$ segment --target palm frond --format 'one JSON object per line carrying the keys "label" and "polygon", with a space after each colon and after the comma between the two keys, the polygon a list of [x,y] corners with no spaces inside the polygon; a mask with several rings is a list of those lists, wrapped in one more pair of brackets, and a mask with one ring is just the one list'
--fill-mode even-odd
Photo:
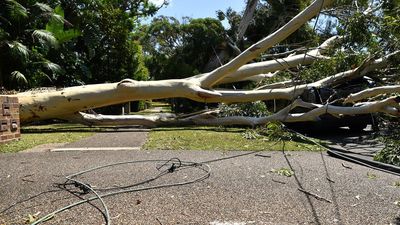
{"label": "palm frond", "polygon": [[[63,16],[53,13],[51,16],[51,19],[62,24],[67,23],[67,22],[64,18]],[[69,21],[68,24],[70,24]]]}
{"label": "palm frond", "polygon": [[11,25],[11,22],[7,19],[1,15],[0,16],[0,21],[8,25]]}
{"label": "palm frond", "polygon": [[1,45],[6,42],[4,41],[7,40],[9,36],[9,33],[4,30],[5,29],[0,28],[0,45]]}
{"label": "palm frond", "polygon": [[13,81],[14,80],[19,84],[28,84],[28,82],[25,76],[25,75],[18,71],[14,71],[11,73],[11,77]]}
{"label": "palm frond", "polygon": [[42,62],[42,65],[53,72],[54,73],[60,73],[61,71],[61,67],[57,64],[49,61],[46,61]]}
{"label": "palm frond", "polygon": [[38,7],[41,11],[49,13],[52,13],[54,11],[49,5],[42,3],[37,2],[37,3],[34,4],[34,6]]}
{"label": "palm frond", "polygon": [[18,20],[22,19],[23,18],[27,18],[28,16],[28,10],[23,6],[21,4],[14,0],[6,0],[7,7],[10,13],[11,18]]}
{"label": "palm frond", "polygon": [[36,30],[32,33],[32,37],[35,39],[36,39],[43,44],[47,43],[48,44],[55,47],[58,45],[57,39],[54,37],[53,33],[45,30]]}
{"label": "palm frond", "polygon": [[29,54],[29,51],[27,47],[21,43],[17,41],[13,41],[11,42],[7,42],[7,44],[9,47],[13,55],[17,56],[24,59],[28,58]]}

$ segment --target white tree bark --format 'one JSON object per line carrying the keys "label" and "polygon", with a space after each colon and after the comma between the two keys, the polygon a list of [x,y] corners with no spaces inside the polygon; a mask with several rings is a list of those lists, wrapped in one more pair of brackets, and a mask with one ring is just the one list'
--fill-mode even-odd
{"label": "white tree bark", "polygon": [[250,47],[228,63],[218,68],[211,72],[206,76],[200,78],[200,83],[202,87],[206,88],[210,88],[228,75],[236,71],[243,65],[254,59],[269,48],[283,40],[298,29],[309,20],[315,16],[320,12],[322,8],[332,3],[334,0],[316,0],[308,7],[279,29],[265,38]]}
{"label": "white tree bark", "polygon": [[286,88],[255,90],[208,90],[201,87],[200,82],[196,79],[169,80],[157,81],[136,81],[127,79],[117,83],[90,85],[66,88],[58,91],[40,92],[26,92],[17,94],[21,105],[20,112],[20,117],[22,122],[27,122],[44,119],[64,117],[77,112],[109,105],[139,100],[182,97],[201,102],[223,102],[227,103],[238,102],[247,102],[260,100],[281,99],[295,99],[304,92],[307,88],[314,87],[322,87],[332,85],[364,75],[369,70],[383,68],[388,64],[387,56],[365,64],[358,68],[328,77],[313,83]]}
{"label": "white tree bark", "polygon": [[168,98],[181,97],[203,102],[213,102],[226,101],[220,96],[225,95],[227,102],[233,102],[238,97],[245,101],[252,100],[249,96],[258,96],[264,100],[263,93],[251,92],[239,92],[235,94],[230,92],[222,91],[221,93],[211,89],[212,86],[220,81],[249,61],[253,59],[268,48],[283,40],[300,27],[310,19],[318,14],[322,7],[328,5],[333,0],[316,0],[311,5],[290,21],[285,26],[249,48],[240,55],[227,64],[213,71],[205,76],[201,76],[178,80],[150,81],[144,81],[124,80],[118,83],[91,85],[67,88],[60,90],[44,92],[29,92],[18,94],[19,100],[21,107],[20,114],[21,122],[27,122],[44,119],[64,117],[85,110],[115,104],[137,100]]}
{"label": "white tree bark", "polygon": [[314,62],[319,59],[325,59],[330,58],[323,55],[330,48],[336,43],[343,38],[339,36],[333,36],[325,41],[318,47],[314,49],[303,54],[299,54],[283,58],[270,60],[256,63],[253,63],[242,66],[236,71],[228,75],[217,84],[227,83],[231,83],[239,81],[248,80],[259,80],[264,75],[268,74],[272,72],[281,71],[291,68],[297,67],[299,65],[308,65]]}
{"label": "white tree bark", "polygon": [[384,86],[373,88],[367,89],[357,93],[351,94],[345,99],[344,103],[352,103],[357,102],[361,100],[376,96],[378,95],[385,94],[400,93],[400,85],[395,85],[391,86]]}
{"label": "white tree bark", "polygon": [[[294,122],[317,121],[321,115],[328,114],[334,115],[339,117],[346,115],[367,114],[379,112],[387,113],[394,116],[400,116],[400,111],[399,98],[390,98],[380,101],[363,103],[354,107],[346,107],[327,105],[322,105],[307,103],[300,100],[296,100],[290,105],[276,113],[270,116],[257,118],[240,116],[226,117],[221,117],[213,116],[211,113],[199,115],[191,118],[187,118],[186,120],[192,120],[197,125],[207,125],[211,126],[224,125],[244,125],[253,126],[262,125],[273,121],[290,122]],[[309,108],[311,110],[305,113],[291,113],[289,111],[297,107]]]}
{"label": "white tree bark", "polygon": [[[309,84],[295,85],[287,88],[288,82],[255,90],[234,90],[212,89],[213,85],[260,77],[268,77],[265,73],[279,71],[298,66],[300,64],[309,64],[320,58],[329,46],[336,41],[337,37],[330,38],[319,47],[306,53],[269,61],[244,65],[272,46],[283,40],[318,13],[322,7],[328,4],[333,0],[317,0],[279,30],[252,46],[227,64],[209,73],[200,75],[185,79],[154,81],[136,81],[127,79],[117,83],[112,83],[65,88],[60,90],[29,92],[17,94],[21,106],[20,114],[21,122],[25,122],[53,118],[66,118],[91,125],[112,125],[119,124],[140,125],[148,127],[175,125],[257,125],[264,124],[270,121],[295,122],[318,120],[319,116],[327,113],[337,116],[383,112],[399,117],[399,98],[391,98],[384,100],[359,104],[354,107],[345,107],[307,103],[296,98],[310,87],[323,87],[334,86],[342,82],[361,77],[373,70],[384,68],[388,65],[390,57],[399,53],[398,51],[376,60],[369,59],[357,68],[334,75]],[[230,103],[277,99],[297,100],[277,113],[267,117],[258,118],[240,117],[231,117],[221,118],[216,116],[214,112],[208,112],[183,118],[177,118],[170,115],[136,116],[112,116],[87,114],[78,112],[104,106],[138,100],[171,98],[182,97],[201,102],[219,102]],[[382,87],[349,96],[346,102],[354,102],[378,94],[386,93],[399,87]],[[289,112],[294,108],[299,106],[310,109],[305,113],[296,114]],[[275,88],[279,85],[284,88]]]}
{"label": "white tree bark", "polygon": [[[318,121],[323,114],[330,114],[339,117],[347,115],[354,115],[367,114],[381,112],[396,116],[400,116],[400,98],[393,97],[380,101],[362,103],[352,107],[314,104],[305,102],[299,99],[295,100],[293,103],[276,113],[269,116],[256,118],[256,117],[235,116],[225,117],[218,117],[218,111],[211,111],[184,118],[179,118],[167,115],[167,116],[152,115],[146,116],[110,116],[86,114],[82,113],[79,115],[80,117],[77,121],[82,120],[88,124],[93,125],[117,125],[121,124],[130,125],[142,125],[146,127],[168,126],[187,125],[212,126],[243,125],[252,127],[265,124],[272,121],[293,122]],[[297,107],[307,108],[311,110],[304,113],[291,113],[290,111]]]}

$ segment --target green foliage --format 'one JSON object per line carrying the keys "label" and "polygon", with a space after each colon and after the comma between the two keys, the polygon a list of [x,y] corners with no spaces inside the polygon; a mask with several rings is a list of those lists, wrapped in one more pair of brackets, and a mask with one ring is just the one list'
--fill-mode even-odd
{"label": "green foliage", "polygon": [[398,166],[400,166],[400,143],[399,139],[395,139],[387,138],[385,140],[385,147],[374,156],[374,160]]}
{"label": "green foliage", "polygon": [[22,135],[20,141],[14,141],[3,144],[0,145],[0,153],[17,152],[32,148],[36,146],[44,144],[57,143],[67,143],[72,142],[88,137],[92,136],[96,131],[104,131],[104,129],[98,128],[88,128],[87,126],[72,124],[55,124],[51,125],[29,126],[25,126],[22,130]]}
{"label": "green foliage", "polygon": [[[24,89],[40,86],[67,86],[88,83],[115,82],[125,78],[141,80],[148,80],[149,74],[145,64],[145,60],[140,43],[134,40],[132,33],[137,27],[141,18],[155,13],[157,8],[147,0],[131,1],[92,1],[88,0],[56,1],[51,1],[47,4],[36,0],[27,1],[7,0],[0,3],[0,85],[7,89],[20,88]],[[17,77],[21,78],[23,73],[25,79],[14,79]],[[10,74],[15,71],[19,71],[19,73]]]}
{"label": "green foliage", "polygon": [[220,110],[219,115],[221,117],[240,116],[255,117],[259,117],[266,116],[269,114],[267,110],[267,108],[264,102],[260,101],[255,101],[257,102],[239,103],[226,105],[228,104],[220,104],[219,109]]}
{"label": "green foliage", "polygon": [[274,141],[289,141],[294,139],[295,135],[292,133],[285,130],[282,123],[278,122],[270,122],[263,128],[259,131],[260,134],[268,138],[269,140]]}
{"label": "green foliage", "polygon": [[196,19],[187,19],[187,22],[180,23],[176,18],[161,16],[153,19],[151,24],[142,27],[141,31],[137,33],[138,37],[144,46],[144,50],[148,55],[146,63],[154,80],[178,78],[185,78],[202,72],[205,66],[211,57],[216,54],[216,50],[224,43],[224,29],[220,21],[212,18]]}
{"label": "green foliage", "polygon": [[34,74],[40,74],[47,76],[54,72],[49,70],[56,67],[54,63],[45,65],[52,65],[50,68],[43,67],[41,62],[50,62],[46,55],[59,44],[52,32],[43,29],[45,25],[54,14],[53,9],[48,5],[34,1],[25,1],[8,0],[0,2],[0,14],[1,18],[0,23],[0,86],[7,89],[18,88],[26,88],[31,87],[34,83]]}
{"label": "green foliage", "polygon": [[[55,34],[63,41],[67,41],[60,50],[60,54],[53,54],[54,60],[61,65],[64,71],[55,81],[56,85],[75,85],[85,83],[92,83],[115,82],[127,78],[139,80],[148,80],[148,71],[145,65],[145,58],[142,52],[141,44],[135,40],[133,33],[137,28],[141,18],[154,14],[157,9],[146,0],[132,1],[102,1],[74,0],[72,1],[62,1],[61,7],[55,10],[61,17],[65,16],[65,20],[69,22],[68,26],[64,26],[64,30]],[[59,30],[60,24],[53,20],[47,27],[50,31],[54,29]],[[73,26],[73,28],[67,29],[65,28]]]}
{"label": "green foliage", "polygon": [[[246,41],[243,43],[244,47],[256,42],[269,34],[270,34],[278,29],[286,23],[308,5],[311,2],[307,0],[293,0],[271,1],[266,1],[262,0],[260,5],[256,11],[253,22],[249,26],[245,33]],[[312,30],[310,25],[306,24],[287,38],[281,45],[270,49],[269,51],[273,53],[290,50],[294,47],[298,47],[298,43],[306,43],[310,45],[315,44],[315,40],[316,36]],[[295,44],[295,46],[290,47],[286,45],[292,45]]]}
{"label": "green foliage", "polygon": [[281,176],[291,177],[292,176],[295,174],[293,170],[290,170],[292,169],[282,167],[282,168],[275,170],[277,169],[271,169],[271,172],[274,173],[275,173]]}
{"label": "green foliage", "polygon": [[60,44],[61,44],[76,38],[80,36],[81,34],[80,30],[74,29],[64,29],[64,22],[65,24],[64,15],[64,11],[60,5],[58,5],[54,10],[55,15],[46,25],[46,31],[51,32]]}
{"label": "green foliage", "polygon": [[373,173],[367,172],[367,178],[373,180],[377,179],[379,177],[377,175]]}
{"label": "green foliage", "polygon": [[398,119],[393,121],[386,121],[385,127],[387,128],[387,132],[383,134],[380,138],[385,144],[385,147],[381,150],[374,156],[374,160],[385,163],[392,164],[398,166],[400,166],[400,130],[398,129],[399,125]]}
{"label": "green foliage", "polygon": [[[240,150],[249,151],[259,150],[264,151],[272,151],[281,150],[283,143],[272,142],[266,139],[259,138],[255,139],[249,139],[243,138],[242,134],[246,131],[242,128],[205,127],[170,127],[168,128],[160,128],[154,129],[149,133],[147,141],[143,147],[143,149],[150,150],[199,150],[222,151],[236,151]],[[303,151],[305,150],[318,151],[321,149],[314,148],[314,145],[307,145],[306,148],[304,144],[294,141],[289,141],[285,143],[285,149],[289,151]]]}
{"label": "green foliage", "polygon": [[[399,1],[395,0],[379,1],[372,3],[370,1],[364,0],[359,3],[358,10],[354,9],[354,6],[349,8],[356,11],[349,16],[343,18],[339,17],[340,24],[337,28],[339,34],[345,35],[344,45],[345,49],[356,52],[369,52],[374,54],[378,52],[392,51],[399,48],[400,28],[400,14]],[[376,7],[380,4],[379,8],[368,13],[364,12],[370,7]]]}
{"label": "green foliage", "polygon": [[309,83],[323,78],[329,76],[358,67],[362,61],[366,57],[362,54],[347,54],[344,52],[339,51],[332,56],[328,59],[319,60],[314,63],[309,67],[301,70],[297,79],[299,79],[304,83]]}

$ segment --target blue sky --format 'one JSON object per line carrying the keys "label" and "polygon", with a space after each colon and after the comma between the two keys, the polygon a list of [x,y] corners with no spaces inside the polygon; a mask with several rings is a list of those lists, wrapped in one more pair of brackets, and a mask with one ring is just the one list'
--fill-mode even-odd
{"label": "blue sky", "polygon": [[[216,11],[221,10],[225,12],[228,7],[230,7],[234,10],[239,12],[243,10],[245,6],[244,0],[169,0],[169,5],[161,9],[157,14],[158,15],[172,16],[178,19],[180,19],[185,16],[194,18],[198,18],[211,17],[216,18]],[[155,4],[159,4],[163,0],[149,0]]]}

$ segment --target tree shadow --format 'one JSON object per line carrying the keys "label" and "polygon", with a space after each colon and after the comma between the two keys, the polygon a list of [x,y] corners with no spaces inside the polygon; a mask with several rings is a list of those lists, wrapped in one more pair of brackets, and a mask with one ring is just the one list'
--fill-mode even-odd
{"label": "tree shadow", "polygon": [[400,216],[398,216],[394,219],[393,224],[396,225],[400,225]]}
{"label": "tree shadow", "polygon": [[329,170],[328,170],[326,161],[324,156],[322,152],[320,154],[323,165],[326,175],[326,177],[328,181],[329,187],[331,194],[332,202],[334,205],[336,219],[338,220],[338,224],[343,224],[343,223],[337,200],[337,197],[333,186],[333,182],[330,176]]}
{"label": "tree shadow", "polygon": [[[306,199],[307,199],[307,203],[309,206],[311,210],[312,215],[314,219],[315,224],[321,225],[322,224],[319,218],[314,205],[309,195],[305,195]],[[286,161],[286,162],[291,170],[294,171],[294,169],[291,163],[286,154],[284,148],[282,152],[284,157]],[[293,176],[295,179],[296,183],[298,187],[299,188],[304,189],[302,184],[295,172],[293,175]]]}
{"label": "tree shadow", "polygon": [[[322,162],[325,172],[328,184],[329,184],[329,189],[331,193],[331,198],[332,203],[334,206],[336,219],[338,220],[338,224],[343,224],[343,223],[337,200],[337,197],[332,183],[333,183],[331,179],[330,178],[329,172],[324,156],[322,152],[320,152]],[[311,199],[310,195],[306,194],[305,193],[305,197],[307,201],[307,203],[310,208],[312,215],[314,219],[314,223],[319,225],[324,223],[321,222],[317,212],[314,204],[311,200]],[[285,143],[283,143],[282,151],[281,151],[285,160],[289,167],[292,171],[295,171],[293,165],[292,167],[292,163],[288,157],[287,153],[285,150]],[[299,189],[300,189],[304,190],[303,185],[303,184],[296,173],[294,173],[293,176]]]}
{"label": "tree shadow", "polygon": [[203,127],[189,126],[186,126],[182,127],[172,127],[156,128],[152,130],[155,131],[171,132],[176,131],[200,131],[219,132],[240,133],[242,133],[247,130],[245,128],[233,127]]}
{"label": "tree shadow", "polygon": [[128,126],[130,127],[72,127],[68,127],[46,128],[22,128],[21,131],[22,134],[27,133],[67,133],[65,132],[72,133],[94,133],[92,132],[99,133],[108,133],[129,132],[143,132],[148,130],[146,129],[136,127],[132,127]]}

